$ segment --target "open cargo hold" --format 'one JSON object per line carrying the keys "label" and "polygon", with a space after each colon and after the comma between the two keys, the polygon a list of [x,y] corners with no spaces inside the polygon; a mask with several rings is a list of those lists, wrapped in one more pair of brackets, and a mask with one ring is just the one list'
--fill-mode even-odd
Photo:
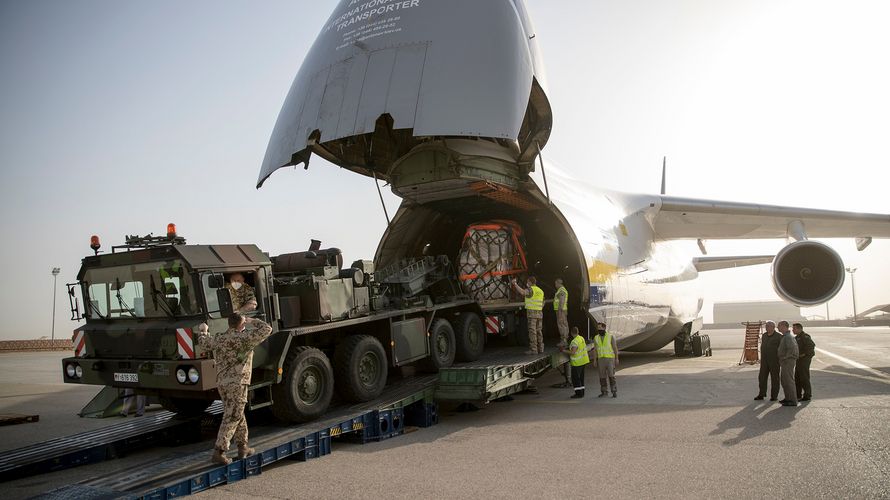
{"label": "open cargo hold", "polygon": [[[559,211],[544,201],[526,195],[529,203],[522,207],[481,196],[437,201],[421,204],[404,201],[383,236],[376,252],[375,263],[379,266],[384,266],[403,258],[422,255],[447,255],[461,267],[468,260],[462,255],[469,228],[481,221],[512,221],[521,232],[517,239],[524,255],[526,271],[504,277],[506,284],[513,275],[521,281],[524,275],[535,275],[547,298],[552,298],[555,291],[553,281],[560,276],[569,292],[570,322],[583,328],[586,324],[586,307],[589,297],[589,282],[586,262],[573,232]],[[512,294],[509,299],[521,304],[522,299]],[[468,274],[460,267],[457,274]],[[514,270],[522,265],[510,263]],[[465,291],[472,292],[466,286],[468,280],[464,280]]]}

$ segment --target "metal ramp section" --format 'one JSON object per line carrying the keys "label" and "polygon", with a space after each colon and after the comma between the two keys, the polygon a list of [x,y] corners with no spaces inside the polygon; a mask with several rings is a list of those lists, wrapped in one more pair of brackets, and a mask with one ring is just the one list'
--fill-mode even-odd
{"label": "metal ramp section", "polygon": [[119,394],[120,390],[117,388],[109,386],[105,386],[82,408],[78,415],[82,417],[93,418],[106,418],[120,413],[123,408],[123,402]]}
{"label": "metal ramp section", "polygon": [[494,355],[485,356],[476,362],[463,364],[439,370],[439,376],[436,399],[440,401],[448,401],[474,403],[485,403],[526,390],[534,379],[539,377],[548,370],[565,362],[567,358],[556,349],[548,349],[544,354],[532,355],[524,355],[522,347],[497,351]]}
{"label": "metal ramp section", "polygon": [[[6,481],[23,477],[70,468],[115,458],[138,449],[160,444],[186,442],[200,437],[200,427],[203,416],[187,418],[179,418],[171,412],[163,411],[153,415],[128,420],[120,424],[59,438],[4,452],[0,458],[0,481]],[[222,413],[222,403],[217,401],[207,410],[206,417]]]}
{"label": "metal ramp section", "polygon": [[368,403],[336,409],[321,420],[293,427],[272,427],[259,429],[257,434],[251,429],[251,445],[259,452],[242,460],[236,459],[226,466],[209,463],[210,445],[200,451],[157,459],[131,467],[126,472],[118,472],[94,478],[49,492],[35,498],[127,498],[164,499],[192,494],[224,484],[228,484],[261,474],[263,467],[282,460],[304,461],[330,454],[332,439],[347,439],[361,443],[384,440],[403,434],[405,426],[427,427],[438,422],[434,400],[436,376],[428,376],[405,380],[386,391],[382,397]]}

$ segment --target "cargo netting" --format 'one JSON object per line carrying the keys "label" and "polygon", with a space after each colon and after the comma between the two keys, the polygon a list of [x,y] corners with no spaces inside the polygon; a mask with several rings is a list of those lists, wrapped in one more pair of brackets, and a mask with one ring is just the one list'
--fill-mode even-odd
{"label": "cargo netting", "polygon": [[527,265],[522,236],[522,227],[514,221],[502,220],[494,220],[468,226],[458,258],[459,276],[464,292],[480,303],[507,302],[514,296],[509,281],[515,276],[527,272]]}

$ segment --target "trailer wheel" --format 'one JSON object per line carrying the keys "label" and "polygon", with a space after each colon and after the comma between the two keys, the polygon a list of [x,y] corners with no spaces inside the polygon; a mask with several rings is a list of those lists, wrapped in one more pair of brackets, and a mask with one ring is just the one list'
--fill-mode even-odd
{"label": "trailer wheel", "polygon": [[185,416],[201,415],[210,405],[212,401],[204,399],[198,399],[176,398],[162,396],[158,398],[162,407],[167,410],[174,413]]}
{"label": "trailer wheel", "polygon": [[306,346],[292,348],[285,361],[283,378],[281,382],[272,386],[273,404],[271,408],[273,415],[280,420],[288,422],[307,422],[319,417],[327,410],[333,396],[334,378],[330,362],[325,354],[318,349]]}
{"label": "trailer wheel", "polygon": [[371,400],[379,396],[382,392],[386,384],[388,370],[386,352],[378,339],[369,335],[353,335],[344,340],[336,349],[334,357],[334,365],[336,372],[336,387],[340,395],[346,400],[352,402],[363,402]]}
{"label": "trailer wheel", "polygon": [[429,331],[429,338],[430,356],[424,362],[424,368],[429,371],[436,372],[441,368],[445,368],[449,367],[453,364],[456,352],[455,337],[453,329],[450,323],[446,319],[440,318],[433,321]]}
{"label": "trailer wheel", "polygon": [[484,349],[485,339],[482,321],[476,313],[470,312],[461,313],[453,325],[455,331],[456,345],[456,358],[460,361],[474,361],[480,357]]}

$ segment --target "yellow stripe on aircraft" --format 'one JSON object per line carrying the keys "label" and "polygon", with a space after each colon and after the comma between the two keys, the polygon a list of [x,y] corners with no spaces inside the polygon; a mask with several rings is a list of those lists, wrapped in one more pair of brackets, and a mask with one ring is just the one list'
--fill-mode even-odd
{"label": "yellow stripe on aircraft", "polygon": [[589,283],[605,283],[610,279],[612,275],[616,273],[618,268],[617,266],[600,260],[594,260],[592,264],[588,268]]}

